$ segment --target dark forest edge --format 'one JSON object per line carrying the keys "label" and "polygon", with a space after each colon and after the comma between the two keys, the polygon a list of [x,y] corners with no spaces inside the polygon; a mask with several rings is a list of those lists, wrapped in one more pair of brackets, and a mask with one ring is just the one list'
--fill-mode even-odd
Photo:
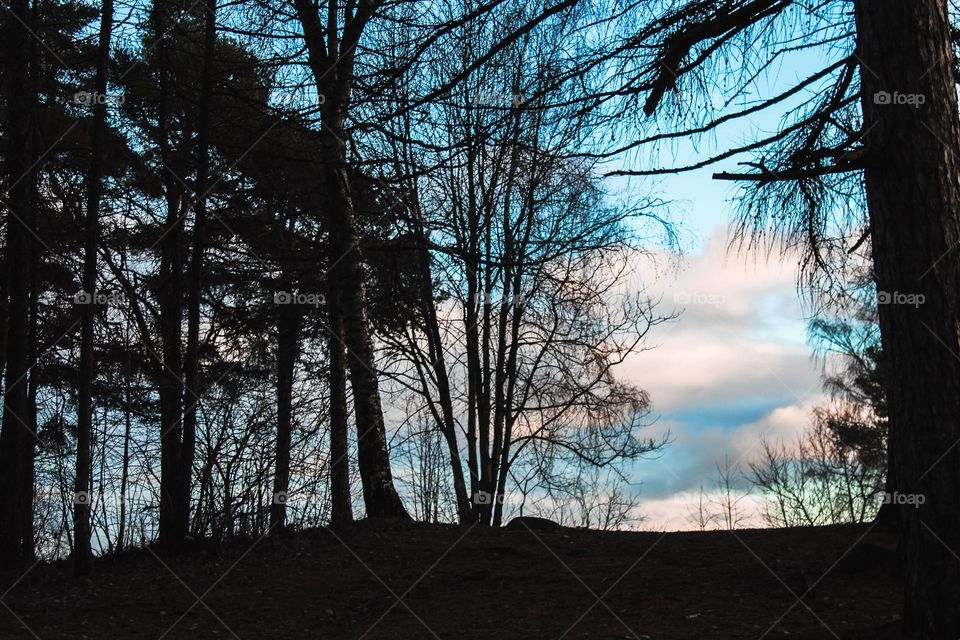
{"label": "dark forest edge", "polygon": [[[656,197],[656,177],[717,166],[716,178],[737,182],[735,236],[742,251],[800,251],[813,340],[844,363],[825,378],[835,403],[818,411],[799,449],[768,442],[744,474],[770,499],[767,523],[784,526],[870,521],[880,496],[888,501],[870,527],[897,530],[904,592],[904,638],[960,637],[960,294],[956,250],[960,242],[960,128],[956,92],[958,15],[947,0],[733,0],[434,3],[373,0],[95,3],[10,0],[3,15],[3,277],[0,305],[4,406],[0,439],[0,566],[29,568],[39,559],[70,557],[78,577],[94,570],[94,559],[134,546],[181,549],[205,540],[250,539],[332,523],[331,532],[361,517],[498,526],[542,503],[598,529],[627,526],[637,505],[628,488],[630,466],[659,453],[671,438],[655,430],[652,398],[620,375],[676,316],[630,278],[680,246],[674,210]],[[736,529],[732,480],[739,463],[718,465],[721,514],[699,514],[701,523]],[[719,134],[728,123],[751,124],[760,114],[777,115],[778,127],[729,146]],[[798,58],[806,72],[786,81],[771,70]],[[682,163],[675,144],[714,141]]]}

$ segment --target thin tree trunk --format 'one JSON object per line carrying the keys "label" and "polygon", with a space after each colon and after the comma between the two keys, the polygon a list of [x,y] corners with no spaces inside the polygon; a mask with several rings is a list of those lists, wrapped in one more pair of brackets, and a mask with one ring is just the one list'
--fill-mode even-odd
{"label": "thin tree trunk", "polygon": [[[442,416],[441,430],[447,445],[459,520],[463,525],[473,520],[471,505],[464,480],[462,464],[457,436],[452,394],[444,355],[442,338],[435,306],[433,282],[428,251],[424,248],[417,250],[421,284],[421,303],[424,315],[424,330],[428,339],[429,353],[437,383],[437,390]],[[420,237],[424,237],[424,231],[418,220],[416,231]]]}
{"label": "thin tree trunk", "polygon": [[[889,360],[890,447],[899,460],[896,490],[902,494],[922,494],[926,501],[918,508],[902,509],[901,546],[905,581],[905,626],[908,636],[916,638],[955,638],[960,636],[960,566],[955,555],[960,549],[960,446],[960,325],[960,273],[957,268],[957,247],[960,239],[960,139],[950,26],[946,0],[914,0],[910,2],[859,0],[856,4],[865,140],[869,161],[865,176],[878,291],[924,296],[920,304],[880,304],[879,317],[884,350]],[[922,95],[924,104],[914,107],[876,98],[879,92]]]}
{"label": "thin tree trunk", "polygon": [[[440,406],[439,415],[433,410],[439,428],[447,446],[450,470],[453,479],[458,518],[461,524],[473,521],[472,507],[463,476],[463,466],[458,438],[458,426],[455,418],[454,401],[445,356],[443,337],[435,305],[436,300],[430,252],[425,245],[417,248],[417,263],[419,275],[420,306],[423,314],[423,330],[428,342],[428,357],[436,380],[437,402]],[[416,180],[412,180],[409,187],[413,195],[412,223],[414,235],[425,243],[429,240],[421,208],[421,202]],[[398,175],[415,175],[417,170],[406,145],[396,159]],[[430,502],[424,502],[424,513],[428,513],[426,505],[433,509],[427,517],[436,522],[439,516],[439,481],[431,486]],[[404,132],[409,139],[411,132],[411,116],[407,112],[404,116]],[[442,469],[437,468],[434,475],[442,475]]]}
{"label": "thin tree trunk", "polygon": [[506,391],[503,404],[503,423],[501,439],[495,452],[498,473],[496,487],[496,493],[497,499],[494,507],[493,526],[500,526],[502,522],[503,506],[509,470],[513,430],[515,418],[512,408],[514,404],[514,396],[517,380],[517,364],[519,349],[519,336],[522,322],[523,304],[521,295],[521,279],[518,273],[514,278],[513,287],[514,297],[513,316],[511,320],[511,338],[507,360],[508,379],[506,383]]}
{"label": "thin tree trunk", "polygon": [[[0,278],[0,375],[5,370],[6,364],[6,352],[8,309],[8,277]],[[8,270],[6,267],[6,251],[0,257],[0,273],[7,274]]]}
{"label": "thin tree trunk", "polygon": [[126,524],[126,512],[127,488],[129,476],[130,442],[132,422],[131,413],[131,397],[129,339],[125,343],[128,350],[127,372],[125,377],[124,390],[125,405],[124,410],[124,433],[123,452],[120,487],[120,503],[119,522],[116,546],[116,552],[120,553],[124,547]]}
{"label": "thin tree trunk", "polygon": [[477,191],[471,157],[468,161],[469,172],[468,193],[467,248],[466,267],[467,295],[466,310],[464,316],[465,326],[464,330],[467,355],[468,397],[468,461],[471,477],[472,520],[482,522],[486,499],[483,474],[485,442],[484,432],[489,426],[485,418],[490,413],[483,409],[485,401],[483,392],[484,380],[481,362],[481,338],[479,330],[480,316],[480,299],[483,289],[479,259],[480,243],[479,209],[476,205]]}
{"label": "thin tree trunk", "polygon": [[[92,391],[95,374],[94,331],[97,273],[97,255],[99,235],[99,211],[101,192],[103,141],[106,117],[106,105],[104,100],[94,100],[90,149],[90,162],[87,180],[87,198],[85,251],[83,269],[83,289],[87,294],[87,303],[81,306],[80,378],[78,391],[77,440],[74,511],[73,516],[76,541],[73,560],[74,575],[88,575],[92,570],[90,504],[92,497],[87,493],[91,483],[91,465]],[[95,94],[105,96],[107,89],[107,67],[109,59],[113,12],[113,0],[104,0],[102,4],[95,83]],[[86,500],[76,499],[76,496],[86,496]]]}
{"label": "thin tree trunk", "polygon": [[327,300],[328,322],[328,368],[330,427],[330,460],[331,522],[335,524],[350,523],[353,519],[350,485],[349,470],[346,382],[346,366],[343,342],[343,331],[338,288],[336,284],[336,266],[328,274]]}
{"label": "thin tree trunk", "polygon": [[[521,286],[527,237],[521,238],[518,243],[512,218],[515,181],[520,159],[520,144],[515,144],[510,154],[502,217],[503,251],[502,292],[503,298],[500,302],[496,359],[495,400],[493,426],[494,437],[490,462],[493,499],[491,521],[492,526],[500,526],[507,477],[512,421],[513,390],[517,376],[518,334],[522,317]],[[521,110],[515,110],[513,119],[512,140],[519,142],[522,129]],[[520,94],[520,87],[516,79],[512,88],[513,95]],[[535,209],[533,204],[528,202],[528,216],[532,216]],[[526,227],[528,237],[533,221],[528,217]],[[506,338],[510,327],[510,341]]]}
{"label": "thin tree trunk", "polygon": [[475,156],[472,147],[468,149],[467,168],[468,181],[467,230],[466,246],[467,252],[466,264],[467,300],[465,315],[465,330],[467,357],[467,393],[468,415],[467,436],[468,464],[470,476],[470,492],[473,522],[479,520],[479,506],[477,502],[480,477],[477,440],[479,368],[479,342],[476,330],[477,319],[476,300],[479,289],[477,278],[478,259],[476,260],[478,229],[476,200],[477,192],[474,167]]}
{"label": "thin tree trunk", "polygon": [[197,136],[197,168],[196,193],[192,251],[187,274],[188,288],[186,308],[187,316],[187,337],[184,364],[184,410],[182,439],[178,455],[180,503],[183,512],[178,514],[181,529],[188,531],[199,399],[202,393],[199,373],[200,313],[203,262],[210,158],[209,132],[214,56],[216,40],[216,20],[217,0],[205,0],[205,22],[199,122]]}
{"label": "thin tree trunk", "polygon": [[[98,473],[97,482],[100,487],[106,486],[106,472],[108,467],[107,456],[107,448],[109,417],[109,410],[105,405],[102,409],[102,427],[100,437],[101,446],[97,447],[97,441],[92,438],[91,451],[98,451]],[[96,530],[96,527],[92,527],[98,542],[98,548],[102,548],[102,543],[106,544],[107,548],[104,552],[110,555],[114,553],[113,541],[110,530],[111,522],[109,518],[107,501],[103,499],[99,500],[103,533],[103,541],[101,542],[100,532]],[[91,481],[89,490],[91,496],[94,495],[93,482]],[[111,375],[110,382],[116,382]]]}
{"label": "thin tree trunk", "polygon": [[[27,410],[25,415],[21,416],[28,428],[20,486],[22,510],[20,523],[23,538],[31,549],[29,560],[34,556],[34,515],[36,446],[38,443],[37,396],[39,384],[37,376],[32,373],[39,354],[38,334],[39,300],[38,271],[39,252],[32,236],[29,245],[29,305],[27,355],[28,366],[27,387]],[[37,187],[39,175],[35,164],[31,182],[31,201],[30,226],[35,229],[36,204],[38,201]],[[37,53],[34,46],[33,58],[35,62]],[[32,15],[36,18],[36,4]]]}
{"label": "thin tree trunk", "polygon": [[289,488],[289,480],[292,422],[292,393],[299,338],[300,310],[296,304],[286,304],[279,307],[277,350],[277,435],[273,495],[270,513],[270,532],[282,533],[286,525],[286,499]]}
{"label": "thin tree trunk", "polygon": [[[483,498],[482,502],[476,506],[479,510],[479,519],[481,524],[489,526],[492,520],[493,511],[492,507],[495,493],[491,446],[492,412],[491,413],[493,373],[491,365],[492,296],[493,288],[491,269],[487,267],[480,271],[482,284],[481,288],[483,297],[481,316],[481,330],[479,334],[480,363],[479,377],[478,419],[480,463],[480,494]],[[484,241],[484,257],[487,262],[491,259],[492,221],[488,215],[483,227]]]}
{"label": "thin tree trunk", "polygon": [[[25,462],[21,481],[23,510],[21,524],[23,539],[27,541],[31,549],[30,558],[34,557],[34,517],[36,446],[40,443],[38,435],[37,396],[39,385],[38,378],[32,374],[40,352],[38,332],[39,304],[39,265],[41,253],[36,232],[30,234],[29,243],[29,303],[27,359],[28,385],[27,415],[23,416],[29,428],[25,451]],[[35,146],[37,138],[31,137],[31,151],[33,162],[30,169],[29,186],[30,190],[29,227],[37,230],[36,216],[39,200],[40,161],[43,159]],[[36,119],[41,70],[39,38],[31,37],[30,42],[30,95],[32,99],[31,115]],[[39,3],[33,2],[31,6],[32,25],[39,25]],[[39,134],[39,123],[33,126]]]}
{"label": "thin tree trunk", "polygon": [[[479,520],[481,524],[489,526],[492,521],[494,495],[495,491],[493,480],[493,467],[491,453],[491,441],[490,437],[492,428],[491,411],[491,397],[489,391],[491,379],[489,366],[482,366],[480,403],[478,414],[480,465],[479,496],[483,497],[478,500]],[[488,365],[490,356],[489,345],[486,340],[482,339],[482,353],[484,365]],[[482,331],[481,335],[485,337],[486,333]]]}

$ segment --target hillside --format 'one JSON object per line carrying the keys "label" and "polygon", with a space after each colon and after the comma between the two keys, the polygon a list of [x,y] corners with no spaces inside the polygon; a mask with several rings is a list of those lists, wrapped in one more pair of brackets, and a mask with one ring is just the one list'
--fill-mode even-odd
{"label": "hillside", "polygon": [[[74,580],[67,564],[37,565],[1,600],[11,609],[0,614],[0,638],[99,638],[115,640],[139,638],[381,638],[385,639],[544,638],[876,638],[878,628],[895,620],[901,605],[901,589],[892,564],[893,537],[860,526],[694,533],[499,530],[459,527],[365,522],[335,533],[323,529],[278,539],[234,543],[215,551],[202,548],[178,555],[139,549],[99,564],[91,580]],[[4,591],[18,576],[9,572],[2,575]]]}

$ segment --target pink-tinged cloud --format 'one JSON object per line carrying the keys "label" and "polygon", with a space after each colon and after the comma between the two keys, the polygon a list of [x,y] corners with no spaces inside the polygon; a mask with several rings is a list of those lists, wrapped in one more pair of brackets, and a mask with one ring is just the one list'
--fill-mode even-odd
{"label": "pink-tinged cloud", "polygon": [[[640,494],[648,528],[691,528],[688,515],[690,496],[714,487],[715,465],[726,456],[744,467],[759,450],[760,437],[793,441],[808,425],[809,411],[821,401],[820,368],[805,341],[806,318],[796,288],[795,257],[789,256],[765,260],[728,251],[727,235],[720,230],[709,237],[702,251],[687,257],[678,272],[656,274],[646,262],[638,265],[637,282],[645,282],[648,295],[662,296],[662,309],[683,311],[677,321],[652,333],[656,348],[634,356],[620,368],[620,375],[650,392],[656,413],[662,416],[653,431],[669,430],[675,440],[659,461],[644,461],[635,467],[634,477],[641,482]],[[756,506],[758,496],[749,499]]]}

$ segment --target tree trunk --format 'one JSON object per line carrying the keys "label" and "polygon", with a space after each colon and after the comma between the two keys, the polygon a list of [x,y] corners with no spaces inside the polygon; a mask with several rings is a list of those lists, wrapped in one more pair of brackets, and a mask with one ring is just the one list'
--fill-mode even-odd
{"label": "tree trunk", "polygon": [[12,15],[7,21],[6,83],[8,140],[6,166],[9,212],[7,222],[6,257],[8,288],[7,344],[3,419],[0,434],[0,521],[0,566],[7,567],[30,562],[33,556],[32,522],[27,522],[33,506],[25,499],[33,490],[32,459],[35,436],[29,425],[28,373],[29,369],[31,256],[33,213],[32,209],[33,175],[32,112],[34,108],[34,97],[30,88],[30,37],[25,26],[32,23],[27,0],[11,0],[7,9]]}
{"label": "tree trunk", "polygon": [[327,292],[328,330],[328,370],[330,417],[330,459],[331,523],[336,524],[350,523],[353,519],[349,472],[346,384],[346,367],[343,340],[343,334],[336,266],[327,274],[328,282]]}
{"label": "tree trunk", "polygon": [[[424,331],[428,338],[429,356],[436,378],[437,390],[442,417],[441,430],[447,445],[459,520],[463,525],[473,521],[472,508],[464,480],[462,463],[457,438],[457,428],[454,414],[453,399],[444,354],[443,343],[435,306],[435,297],[429,252],[424,248],[417,251],[420,280],[421,306],[424,317]],[[416,233],[421,237],[425,237],[423,226],[417,221]]]}
{"label": "tree trunk", "polygon": [[[0,279],[0,375],[5,370],[6,364],[6,347],[7,331],[8,309],[8,278],[4,277]],[[6,251],[0,257],[0,273],[7,274],[8,270],[6,267]]]}
{"label": "tree trunk", "polygon": [[131,409],[131,383],[130,379],[131,373],[129,348],[130,350],[129,339],[124,342],[127,349],[127,368],[124,385],[124,397],[125,401],[124,412],[124,432],[123,451],[120,488],[119,522],[116,546],[116,554],[122,552],[125,543],[127,487],[129,478],[130,444],[132,422]]}
{"label": "tree trunk", "polygon": [[[324,166],[329,206],[329,239],[330,257],[342,275],[339,282],[342,319],[358,434],[358,463],[368,516],[409,517],[394,487],[369,327],[362,260],[359,250],[359,234],[347,168],[345,120],[354,76],[354,53],[365,25],[374,13],[376,3],[362,3],[354,10],[333,0],[327,3],[327,25],[322,27],[315,5],[308,0],[295,0],[296,11],[302,27],[310,65],[318,91],[324,98],[322,113]],[[347,16],[342,31],[338,22],[342,14]]]}
{"label": "tree trunk", "polygon": [[159,320],[162,348],[162,362],[158,375],[159,380],[158,389],[161,419],[160,430],[161,459],[158,543],[174,546],[185,538],[188,531],[189,509],[184,500],[180,455],[183,433],[183,362],[181,328],[183,309],[181,288],[183,261],[181,253],[182,223],[181,206],[185,215],[187,205],[179,184],[180,179],[171,169],[169,97],[172,72],[170,66],[168,41],[171,24],[167,2],[157,2],[154,6],[154,33],[158,43],[157,49],[159,62],[159,95],[157,132],[167,208],[164,235],[161,241],[161,259],[158,292]]}
{"label": "tree trunk", "polygon": [[197,169],[193,242],[187,277],[188,287],[186,308],[187,316],[187,338],[184,365],[184,410],[182,439],[178,455],[180,500],[184,513],[177,514],[183,529],[188,531],[198,410],[201,394],[199,363],[200,357],[200,311],[207,202],[210,157],[209,140],[209,128],[216,29],[217,0],[206,0],[204,43],[198,130],[197,135]]}
{"label": "tree trunk", "polygon": [[394,487],[390,465],[385,427],[369,329],[363,267],[359,252],[359,236],[356,226],[346,172],[343,167],[330,167],[329,172],[332,199],[331,260],[340,257],[340,298],[348,367],[354,400],[354,410],[357,428],[358,464],[368,516],[409,517]]}
{"label": "tree trunk", "polygon": [[[922,506],[902,509],[901,545],[905,579],[905,631],[913,638],[954,638],[960,636],[960,567],[955,554],[960,552],[960,449],[956,444],[960,438],[960,300],[957,246],[960,236],[960,129],[946,0],[858,0],[856,7],[865,139],[869,161],[865,176],[878,291],[901,295],[919,294],[914,303],[878,305],[883,347],[890,360],[890,447],[899,460],[897,493],[924,495]],[[922,105],[899,104],[893,93],[923,96]]]}
{"label": "tree trunk", "polygon": [[289,480],[292,422],[292,393],[299,339],[300,310],[296,304],[286,304],[279,307],[277,350],[277,434],[273,497],[270,512],[270,532],[282,533],[285,528],[286,520],[286,500],[289,487]]}
{"label": "tree trunk", "polygon": [[[91,496],[86,493],[91,483],[91,465],[92,391],[96,368],[94,356],[94,329],[97,274],[97,255],[99,235],[99,210],[102,187],[102,152],[106,113],[105,101],[95,100],[93,108],[89,173],[87,177],[87,199],[85,251],[83,269],[83,291],[87,293],[87,303],[81,306],[80,378],[78,391],[77,440],[74,512],[75,547],[74,552],[74,574],[78,576],[90,574],[92,568],[90,513]],[[96,95],[105,95],[107,90],[107,67],[109,59],[113,11],[113,0],[106,0],[102,3],[95,83]],[[86,500],[75,498],[86,495]]]}
{"label": "tree trunk", "polygon": [[[880,507],[874,520],[878,530],[892,532],[898,531],[900,526],[902,507],[891,500],[890,502],[885,501]],[[886,476],[884,486],[884,491],[887,496],[892,496],[897,490],[899,483],[897,479],[896,466],[899,462],[890,441],[889,428],[888,430],[886,461]]]}
{"label": "tree trunk", "polygon": [[187,533],[187,523],[184,517],[188,515],[187,505],[183,504],[181,485],[180,449],[182,441],[182,411],[183,387],[180,376],[182,372],[181,333],[182,306],[180,302],[179,272],[182,264],[179,253],[178,217],[175,210],[167,218],[168,237],[162,250],[161,267],[163,289],[159,292],[160,304],[160,325],[163,353],[163,364],[160,372],[159,393],[161,424],[161,461],[160,488],[161,496],[158,539],[162,544],[175,544],[184,539]]}
{"label": "tree trunk", "polygon": [[[20,501],[24,507],[21,516],[21,530],[25,540],[29,540],[31,550],[30,559],[33,555],[34,514],[36,446],[40,438],[35,436],[38,432],[37,407],[37,396],[39,385],[38,377],[32,374],[32,368],[36,365],[39,353],[38,334],[37,336],[39,311],[38,262],[39,253],[35,242],[30,242],[30,274],[27,359],[28,363],[27,392],[27,411],[23,418],[30,434],[34,436],[27,439],[22,476]],[[37,199],[36,186],[39,180],[34,167],[35,173],[31,180],[33,191],[31,202],[31,226],[33,226]],[[34,16],[36,19],[36,8],[34,4]]]}
{"label": "tree trunk", "polygon": [[[465,327],[465,342],[467,354],[467,388],[468,414],[467,441],[472,513],[471,521],[480,521],[481,516],[480,493],[480,463],[478,455],[479,406],[480,398],[479,388],[481,379],[479,349],[479,335],[476,329],[479,316],[476,303],[479,287],[476,276],[478,261],[468,257],[466,261],[467,301],[464,317]],[[473,239],[474,218],[471,217],[470,226],[471,234],[468,241],[468,251],[475,249]]]}
{"label": "tree trunk", "polygon": [[[480,523],[488,527],[492,521],[494,496],[495,492],[491,446],[492,413],[491,409],[493,395],[491,387],[494,374],[491,367],[492,291],[493,283],[489,268],[480,271],[483,282],[481,289],[483,297],[480,320],[481,328],[479,338],[480,358],[478,408],[478,416],[480,467],[479,492],[483,499],[474,506],[478,509]],[[491,224],[488,219],[484,227],[484,256],[487,261],[491,258]]]}

